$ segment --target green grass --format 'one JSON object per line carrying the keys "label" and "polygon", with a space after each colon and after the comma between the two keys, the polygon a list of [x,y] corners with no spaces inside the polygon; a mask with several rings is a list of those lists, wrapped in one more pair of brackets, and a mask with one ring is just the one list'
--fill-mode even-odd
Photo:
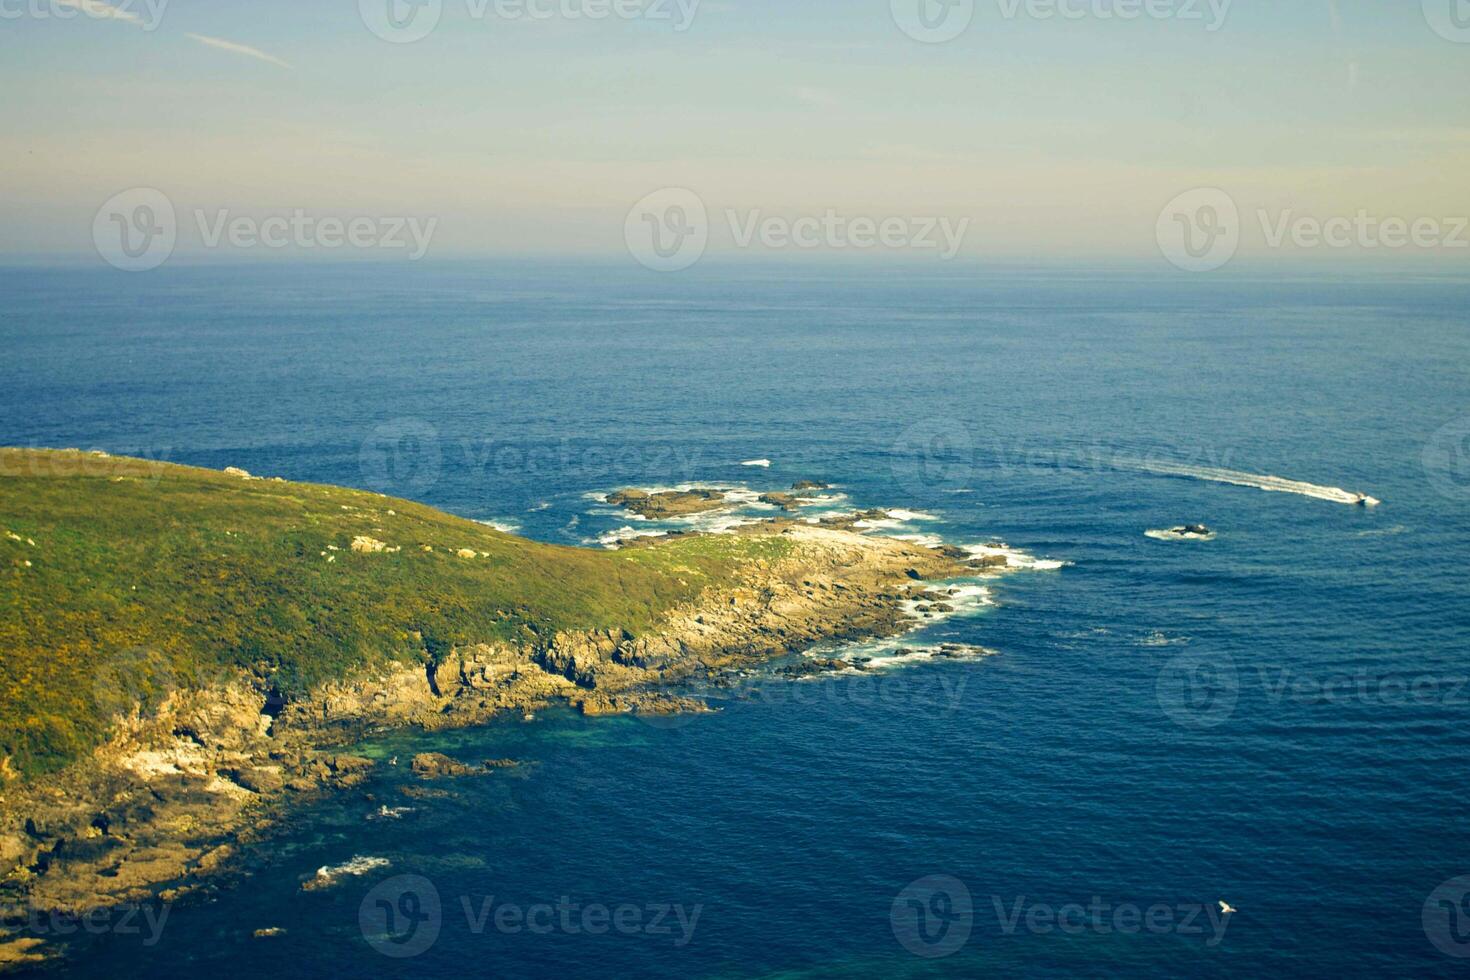
{"label": "green grass", "polygon": [[[344,488],[253,480],[168,464],[44,451],[0,449],[0,755],[24,775],[54,770],[98,744],[116,710],[135,702],[149,708],[174,685],[198,685],[243,667],[290,697],[375,660],[426,660],[462,643],[528,639],[552,630],[619,627],[636,634],[649,629],[666,609],[731,579],[742,563],[779,557],[786,544],[774,538],[692,537],[619,552],[553,546],[512,536],[417,504]],[[355,554],[349,545],[360,534],[402,549],[395,553]],[[466,547],[480,554],[470,560],[455,554]]]}

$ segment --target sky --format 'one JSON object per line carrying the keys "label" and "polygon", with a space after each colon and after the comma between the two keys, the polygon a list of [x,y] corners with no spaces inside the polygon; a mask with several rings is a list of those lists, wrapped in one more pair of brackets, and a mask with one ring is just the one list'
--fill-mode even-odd
{"label": "sky", "polygon": [[[177,210],[179,253],[230,259],[252,250],[208,239],[222,213],[259,222],[270,215],[434,221],[431,255],[629,255],[630,208],[665,187],[690,191],[707,211],[709,250],[760,253],[842,250],[847,231],[822,231],[820,246],[784,247],[755,222],[901,220],[913,239],[929,219],[965,230],[956,257],[1088,259],[1159,255],[1171,202],[1204,188],[1224,192],[1239,211],[1241,253],[1339,255],[1364,249],[1301,246],[1294,233],[1268,235],[1304,219],[1437,221],[1438,236],[1404,251],[1464,262],[1452,225],[1470,206],[1470,3],[1460,0],[1034,0],[416,0],[215,0],[0,0],[0,257],[97,260],[93,221],[110,197],[137,187],[159,190]],[[588,10],[617,3],[620,13],[594,20]],[[845,250],[889,255],[903,246]]]}

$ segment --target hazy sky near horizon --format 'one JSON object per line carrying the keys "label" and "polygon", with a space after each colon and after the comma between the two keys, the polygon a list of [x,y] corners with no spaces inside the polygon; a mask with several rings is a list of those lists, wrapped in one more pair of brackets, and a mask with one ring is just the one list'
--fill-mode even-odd
{"label": "hazy sky near horizon", "polygon": [[[155,0],[0,0],[0,151],[5,173],[0,199],[4,254],[93,257],[92,224],[99,205],[122,189],[159,188],[184,212],[437,217],[435,254],[625,254],[624,219],[634,202],[661,187],[691,188],[709,207],[713,225],[725,225],[725,213],[968,218],[964,255],[1026,258],[1156,256],[1155,224],[1166,201],[1195,187],[1222,187],[1248,212],[1449,218],[1470,213],[1470,46],[1437,33],[1419,0],[1234,0],[1151,0],[1160,9],[1199,15],[1117,19],[1112,0],[1069,0],[1077,18],[1035,16],[1045,5],[978,0],[969,27],[948,43],[920,43],[898,27],[889,0],[704,0],[667,0],[667,18],[518,17],[517,0],[444,0],[437,28],[415,43],[389,43],[370,31],[362,13],[374,0]],[[544,10],[579,9],[583,0],[518,0]]]}

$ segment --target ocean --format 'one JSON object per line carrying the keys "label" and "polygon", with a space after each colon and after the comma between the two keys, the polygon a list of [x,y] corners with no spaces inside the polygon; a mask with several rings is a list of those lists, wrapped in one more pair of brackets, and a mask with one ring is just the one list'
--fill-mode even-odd
{"label": "ocean", "polygon": [[[305,810],[250,854],[251,872],[213,893],[75,935],[78,975],[163,978],[206,975],[500,977],[1452,976],[1470,952],[1470,656],[1470,278],[1445,274],[1248,270],[1189,278],[1152,269],[705,265],[671,277],[613,265],[489,261],[424,265],[170,267],[136,277],[87,269],[0,270],[0,444],[93,449],[380,490],[547,541],[593,547],[664,527],[633,522],[599,500],[610,489],[704,484],[766,492],[806,478],[832,484],[828,507],[896,510],[871,533],[925,535],[964,546],[1006,542],[1018,565],[902,644],[981,644],[995,655],[966,661],[909,656],[865,675],[796,682],[760,678],[714,695],[718,713],[674,719],[583,718],[565,711],[434,736],[389,734],[358,749],[383,761],[367,784]],[[408,757],[427,748],[468,760],[515,757],[518,769],[434,784],[444,795],[406,796]],[[1210,526],[1210,540],[1153,534],[1192,522]],[[338,869],[335,888],[301,890],[321,867]]]}

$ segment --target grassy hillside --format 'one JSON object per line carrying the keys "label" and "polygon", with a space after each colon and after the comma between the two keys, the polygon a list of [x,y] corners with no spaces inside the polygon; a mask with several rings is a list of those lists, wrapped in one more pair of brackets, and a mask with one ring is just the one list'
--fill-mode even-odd
{"label": "grassy hillside", "polygon": [[[290,696],[374,658],[425,659],[457,643],[528,637],[531,630],[619,626],[639,633],[669,607],[727,579],[744,560],[775,557],[783,544],[769,538],[688,538],[619,553],[533,543],[414,503],[337,487],[253,480],[206,470],[70,452],[0,449],[0,759],[30,775],[63,765],[99,741],[111,716],[131,702],[154,702],[173,685],[200,684],[238,666],[252,670]],[[395,550],[361,553],[351,547],[355,537],[369,537]]]}

